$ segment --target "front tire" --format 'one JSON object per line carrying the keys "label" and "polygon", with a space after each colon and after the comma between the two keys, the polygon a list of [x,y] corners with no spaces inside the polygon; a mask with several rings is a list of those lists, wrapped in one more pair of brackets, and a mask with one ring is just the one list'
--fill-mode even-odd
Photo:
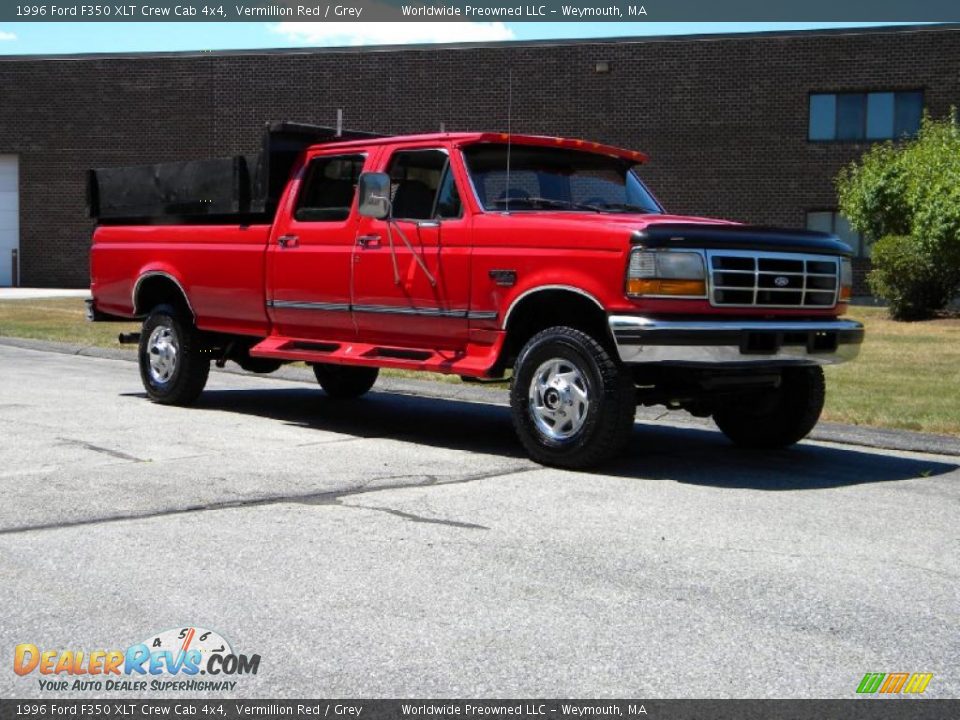
{"label": "front tire", "polygon": [[785,447],[796,443],[808,435],[817,423],[824,405],[825,395],[825,383],[822,367],[789,367],[783,369],[780,387],[760,394],[754,394],[732,401],[714,412],[714,421],[721,431],[735,444],[742,447],[765,449]]}
{"label": "front tire", "polygon": [[534,336],[523,348],[516,362],[511,387],[511,402],[513,425],[530,458],[542,464],[573,469],[587,468],[614,457],[624,448],[632,432],[636,407],[634,385],[631,377],[616,363],[607,349],[591,336],[573,328],[559,326],[547,329]]}
{"label": "front tire", "polygon": [[374,368],[317,363],[313,365],[313,370],[317,380],[324,391],[333,399],[352,399],[362,396],[372,388],[378,378],[379,368]]}
{"label": "front tire", "polygon": [[177,405],[188,405],[194,402],[204,389],[210,371],[210,357],[203,352],[200,334],[189,320],[178,314],[171,305],[159,305],[152,310],[143,324],[138,351],[139,368],[143,385],[150,399],[160,404]]}

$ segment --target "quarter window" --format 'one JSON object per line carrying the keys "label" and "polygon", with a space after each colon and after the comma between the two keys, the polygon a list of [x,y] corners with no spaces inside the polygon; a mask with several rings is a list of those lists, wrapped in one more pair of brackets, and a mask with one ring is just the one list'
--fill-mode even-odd
{"label": "quarter window", "polygon": [[808,139],[812,141],[845,141],[849,142],[894,139],[914,136],[919,129],[923,110],[923,91],[889,91],[862,93],[812,93],[809,97]]}
{"label": "quarter window", "polygon": [[316,157],[308,166],[301,191],[294,214],[295,220],[313,222],[334,222],[348,219],[356,192],[357,183],[365,160],[363,155]]}

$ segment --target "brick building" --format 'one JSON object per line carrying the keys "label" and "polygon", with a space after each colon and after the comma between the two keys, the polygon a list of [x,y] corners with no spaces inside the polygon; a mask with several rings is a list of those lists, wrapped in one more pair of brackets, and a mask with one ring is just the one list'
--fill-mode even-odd
{"label": "brick building", "polygon": [[[85,169],[255,151],[264,121],[285,119],[334,124],[338,107],[344,109],[346,126],[386,133],[507,128],[508,68],[513,76],[513,130],[517,132],[583,137],[643,150],[652,157],[643,175],[668,209],[675,212],[721,216],[754,223],[836,230],[856,245],[860,244],[833,212],[836,203],[833,180],[839,168],[859,156],[873,141],[915,131],[922,107],[941,117],[960,101],[960,25],[823,31],[469,45],[89,56],[0,57],[0,284],[84,287],[88,276],[87,252],[92,224],[85,216]],[[19,249],[17,273],[11,257]]]}

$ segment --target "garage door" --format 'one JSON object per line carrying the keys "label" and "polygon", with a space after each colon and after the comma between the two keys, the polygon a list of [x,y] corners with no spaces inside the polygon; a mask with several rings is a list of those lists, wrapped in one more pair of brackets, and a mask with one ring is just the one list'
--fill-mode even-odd
{"label": "garage door", "polygon": [[14,277],[12,259],[12,251],[19,248],[19,212],[18,189],[18,157],[13,155],[0,155],[0,287],[12,285]]}

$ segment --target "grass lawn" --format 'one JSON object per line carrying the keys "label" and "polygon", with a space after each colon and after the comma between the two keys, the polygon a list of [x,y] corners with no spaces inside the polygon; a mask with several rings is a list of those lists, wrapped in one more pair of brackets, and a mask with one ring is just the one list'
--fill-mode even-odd
{"label": "grass lawn", "polygon": [[83,298],[58,298],[54,299],[10,300],[0,301],[0,336],[8,336],[52,341],[90,346],[116,348],[133,346],[120,346],[117,339],[119,333],[138,331],[141,323],[91,323],[86,321]]}
{"label": "grass lawn", "polygon": [[[898,323],[887,319],[885,310],[878,308],[854,307],[849,315],[867,325],[867,340],[856,362],[827,368],[828,396],[824,419],[840,422],[960,435],[960,319],[942,319],[913,323]],[[77,298],[1,301],[0,306],[0,335],[47,340],[101,347],[132,347],[117,345],[117,333],[139,330],[136,323],[89,323],[85,321],[83,301]],[[393,377],[426,377],[448,382],[460,382],[457,377],[399,371],[384,371]]]}
{"label": "grass lawn", "polygon": [[856,361],[826,369],[828,394],[825,418],[839,422],[960,435],[960,318],[945,318],[913,323],[893,322],[882,308],[854,307],[849,316],[864,323],[867,334],[860,355]]}

